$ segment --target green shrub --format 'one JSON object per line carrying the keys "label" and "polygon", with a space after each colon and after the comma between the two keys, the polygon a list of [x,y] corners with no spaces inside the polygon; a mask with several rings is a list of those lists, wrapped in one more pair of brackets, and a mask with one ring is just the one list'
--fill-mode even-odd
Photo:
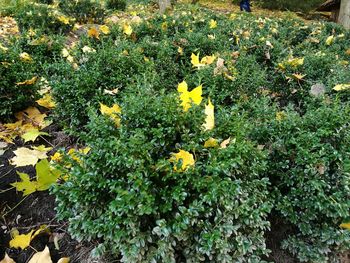
{"label": "green shrub", "polygon": [[308,12],[316,8],[324,2],[323,0],[318,0],[298,1],[278,0],[264,0],[259,2],[259,6],[260,5],[265,8],[273,9],[277,9],[293,11],[297,11]]}
{"label": "green shrub", "polygon": [[339,228],[340,223],[349,216],[350,203],[349,184],[350,174],[345,165],[350,157],[350,144],[349,119],[350,105],[344,104],[324,102],[316,107],[310,105],[303,116],[289,108],[282,113],[278,113],[271,107],[269,112],[265,112],[265,120],[259,118],[253,133],[253,138],[269,149],[267,176],[270,178],[272,195],[275,201],[275,210],[286,225],[294,226],[294,233],[286,238],[283,243],[283,247],[293,253],[301,262],[330,262],[330,258],[335,257],[337,252],[348,249],[350,245],[350,232]]}
{"label": "green shrub", "polygon": [[42,4],[30,3],[25,4],[25,5],[15,8],[10,11],[15,19],[21,32],[26,32],[30,30],[38,30],[44,33],[63,33],[68,31],[71,27],[72,22],[69,18],[62,15],[58,11],[48,7],[47,5]]}
{"label": "green shrub", "polygon": [[107,0],[106,5],[107,8],[113,10],[124,10],[126,9],[126,5],[127,5],[125,0]]}
{"label": "green shrub", "polygon": [[32,104],[38,97],[36,79],[38,76],[35,72],[35,61],[28,53],[22,52],[18,46],[9,46],[7,51],[0,48],[0,73],[1,77],[0,82],[0,119],[8,119],[12,117],[14,113],[23,109]]}
{"label": "green shrub", "polygon": [[[245,126],[250,126],[238,117],[238,112],[221,111],[218,115],[218,129],[212,133],[204,132],[201,126],[204,121],[204,107],[194,105],[186,114],[181,110],[177,96],[147,91],[143,86],[138,91],[121,99],[121,128],[116,128],[113,122],[103,116],[93,114],[86,140],[91,148],[89,155],[81,156],[81,163],[73,162],[68,181],[55,189],[58,205],[59,218],[70,220],[70,233],[77,239],[92,239],[101,238],[102,242],[96,251],[109,253],[125,262],[193,262],[204,261],[227,262],[239,261],[252,262],[262,262],[260,257],[267,252],[265,244],[264,233],[270,224],[265,220],[271,204],[267,201],[267,180],[259,176],[265,169],[264,154],[252,143],[244,139]],[[182,160],[177,164],[168,159],[180,150],[189,151],[195,157],[195,164],[182,171]],[[206,148],[202,145],[211,136],[223,140],[231,136],[232,142],[224,149]]]}
{"label": "green shrub", "polygon": [[73,1],[69,0],[60,0],[59,2],[59,6],[62,11],[69,16],[73,17],[75,18],[77,22],[84,23],[101,23],[105,17],[105,11],[100,1],[84,0],[77,0]]}

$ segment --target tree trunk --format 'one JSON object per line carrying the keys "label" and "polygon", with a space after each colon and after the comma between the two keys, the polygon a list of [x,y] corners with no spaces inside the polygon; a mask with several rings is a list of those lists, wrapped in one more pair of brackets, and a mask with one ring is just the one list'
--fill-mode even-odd
{"label": "tree trunk", "polygon": [[350,0],[341,0],[341,4],[339,16],[339,21],[337,21],[345,27],[345,28],[350,29]]}
{"label": "tree trunk", "polygon": [[166,10],[166,9],[171,7],[171,0],[160,0],[158,1],[159,5],[160,13],[163,14]]}

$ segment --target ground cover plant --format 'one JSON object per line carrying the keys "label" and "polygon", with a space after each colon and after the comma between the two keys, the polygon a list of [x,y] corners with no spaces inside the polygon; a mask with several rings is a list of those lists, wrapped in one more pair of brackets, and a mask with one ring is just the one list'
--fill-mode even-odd
{"label": "ground cover plant", "polygon": [[[290,17],[267,17],[236,12],[225,14],[194,5],[178,4],[164,15],[157,12],[153,4],[129,4],[125,12],[125,2],[61,1],[56,6],[41,2],[22,6],[24,11],[16,16],[20,34],[0,43],[0,65],[3,100],[0,113],[2,120],[0,138],[7,143],[14,143],[13,154],[8,157],[10,166],[15,167],[11,186],[28,197],[50,188],[56,200],[57,219],[68,223],[68,231],[76,240],[93,242],[93,254],[110,262],[117,260],[124,262],[274,262],[340,262],[342,255],[350,249],[349,215],[350,139],[350,70],[350,32],[333,23],[308,21]],[[50,115],[56,129],[64,130],[69,142],[61,144],[49,138],[51,129],[45,115]],[[39,226],[28,236],[29,244],[15,247],[17,240],[7,245],[24,250],[37,235],[50,236],[48,227]],[[55,245],[49,243],[49,249],[55,262],[68,255],[62,253],[53,253]],[[30,12],[42,12],[43,16],[33,21],[29,19]],[[51,143],[51,148],[45,148],[40,142]],[[48,255],[44,245],[37,249]],[[22,167],[29,167],[33,177]],[[44,169],[49,175],[46,180],[43,174]],[[283,261],[277,254],[285,255]]]}

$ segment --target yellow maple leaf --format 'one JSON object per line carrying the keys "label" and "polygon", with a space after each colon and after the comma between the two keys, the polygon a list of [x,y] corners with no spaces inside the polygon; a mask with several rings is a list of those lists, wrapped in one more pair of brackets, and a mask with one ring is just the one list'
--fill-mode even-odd
{"label": "yellow maple leaf", "polygon": [[18,248],[23,249],[27,248],[30,244],[31,241],[39,234],[44,231],[47,231],[48,229],[49,228],[45,225],[43,225],[39,227],[39,229],[34,232],[34,230],[31,230],[29,233],[25,234],[19,234],[18,230],[16,229],[12,230],[11,233],[12,239],[11,239],[9,244],[11,248]]}
{"label": "yellow maple leaf", "polygon": [[63,48],[61,52],[61,55],[65,58],[66,58],[70,55],[68,50],[65,48]]}
{"label": "yellow maple leaf", "polygon": [[29,141],[33,141],[34,142],[37,138],[38,136],[45,135],[49,135],[48,133],[39,131],[37,128],[35,128],[33,129],[28,131],[22,135],[21,136],[22,140],[23,138],[25,143]]}
{"label": "yellow maple leaf", "polygon": [[4,257],[0,262],[1,263],[15,263],[15,261],[11,258],[9,257],[7,253],[6,252]]}
{"label": "yellow maple leaf", "polygon": [[108,26],[106,25],[102,25],[100,26],[99,27],[99,28],[102,33],[106,35],[110,33],[110,30]]}
{"label": "yellow maple leaf", "polygon": [[35,84],[38,78],[39,77],[35,76],[34,77],[28,80],[26,80],[22,82],[18,82],[15,84],[19,86],[22,85],[31,85]]}
{"label": "yellow maple leaf", "polygon": [[100,112],[104,115],[109,116],[114,122],[117,127],[120,127],[120,118],[119,114],[121,114],[121,108],[119,105],[115,104],[111,107],[109,107],[101,103],[100,104]]}
{"label": "yellow maple leaf", "polygon": [[29,261],[28,263],[52,263],[52,262],[49,249],[46,245],[44,251],[36,252]]}
{"label": "yellow maple leaf", "polygon": [[41,151],[24,147],[21,147],[14,151],[15,156],[10,160],[10,164],[19,167],[31,165],[35,165],[40,159],[44,159],[47,158],[46,152]]}
{"label": "yellow maple leaf", "polygon": [[22,61],[27,62],[32,62],[33,60],[29,54],[25,52],[22,52],[19,56]]}
{"label": "yellow maple leaf", "polygon": [[290,59],[285,63],[293,67],[297,67],[300,66],[304,64],[304,58],[292,58]]}
{"label": "yellow maple leaf", "polygon": [[298,81],[303,80],[303,79],[306,75],[299,74],[295,73],[297,74],[292,74],[293,79],[297,80]]}
{"label": "yellow maple leaf", "polygon": [[42,114],[37,108],[33,107],[28,107],[26,110],[16,113],[15,116],[18,120],[26,121],[29,122],[35,126],[39,126],[39,127],[43,128],[49,125],[50,123],[44,120],[47,116],[46,114]]}
{"label": "yellow maple leaf", "polygon": [[212,19],[209,21],[209,28],[212,29],[213,29],[217,27],[217,21],[216,21]]}
{"label": "yellow maple leaf", "polygon": [[88,31],[87,33],[89,37],[97,39],[101,39],[99,37],[100,33],[99,32],[95,27],[91,27]]}
{"label": "yellow maple leaf", "polygon": [[338,91],[350,90],[350,83],[348,84],[339,84],[335,86],[334,86],[333,90]]}
{"label": "yellow maple leaf", "polygon": [[[184,171],[190,167],[190,166],[194,166],[195,162],[194,158],[192,154],[188,152],[180,149],[178,153],[174,153],[171,155],[173,155],[170,160],[173,162],[177,163],[176,164],[181,160],[182,164],[180,170],[178,171]],[[174,170],[177,171],[177,166],[174,166]]]}
{"label": "yellow maple leaf", "polygon": [[214,110],[214,106],[209,98],[208,103],[205,107],[205,115],[206,113],[205,124],[204,122],[203,127],[206,131],[208,130],[212,130],[214,128],[215,124]]}
{"label": "yellow maple leaf", "polygon": [[216,56],[214,55],[210,56],[206,56],[202,58],[201,63],[208,65],[212,64],[215,60],[216,58]]}
{"label": "yellow maple leaf", "polygon": [[123,25],[123,33],[127,35],[128,36],[130,36],[131,35],[133,31],[132,27],[128,24],[127,23]]}
{"label": "yellow maple leaf", "polygon": [[217,139],[213,138],[209,138],[206,142],[205,140],[204,147],[206,148],[214,147],[213,148],[220,146],[219,145]]}
{"label": "yellow maple leaf", "polygon": [[331,36],[329,36],[326,40],[326,45],[328,45],[328,46],[332,44],[333,43],[335,38],[334,37],[332,34]]}
{"label": "yellow maple leaf", "polygon": [[200,63],[199,56],[199,52],[196,56],[193,52],[191,55],[191,65],[192,63],[193,67],[197,67],[197,68],[205,66],[205,64],[204,63]]}
{"label": "yellow maple leaf", "polygon": [[39,105],[48,109],[52,109],[56,107],[55,101],[54,103],[52,96],[50,95],[52,94],[48,94],[48,93],[46,94],[41,98],[36,101]]}
{"label": "yellow maple leaf", "polygon": [[178,84],[178,91],[180,94],[181,105],[186,113],[191,106],[191,102],[199,106],[202,100],[202,85],[199,86],[194,89],[190,92],[188,90],[188,86],[186,82],[184,80],[182,83]]}

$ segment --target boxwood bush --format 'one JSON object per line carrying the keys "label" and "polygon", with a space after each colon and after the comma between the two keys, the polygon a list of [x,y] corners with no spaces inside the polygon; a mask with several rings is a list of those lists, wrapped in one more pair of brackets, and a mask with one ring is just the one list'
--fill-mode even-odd
{"label": "boxwood bush", "polygon": [[[234,261],[261,262],[261,256],[267,253],[264,236],[264,232],[269,226],[267,215],[270,209],[267,190],[268,180],[260,175],[266,169],[265,154],[252,143],[244,138],[244,131],[248,125],[239,114],[227,111],[220,112],[217,120],[219,128],[211,133],[203,131],[204,111],[203,106],[193,106],[189,111],[184,113],[176,96],[156,93],[146,89],[126,96],[120,100],[122,110],[120,127],[116,128],[114,122],[93,113],[89,127],[91,131],[85,135],[91,150],[89,154],[81,157],[80,165],[75,164],[69,172],[69,180],[54,191],[57,198],[59,216],[70,221],[70,231],[77,239],[102,239],[97,251],[101,253],[110,251],[114,257],[119,257],[124,262],[194,262],[203,261],[230,262]],[[177,163],[171,162],[171,156],[181,150],[187,151],[193,156],[195,163],[187,169],[181,170],[184,160]],[[221,141],[231,138],[232,142],[225,148],[205,148],[204,143],[211,135]]]}
{"label": "boxwood bush", "polygon": [[[350,33],[337,25],[330,23],[305,23],[301,20],[276,18],[258,18],[251,14],[237,14],[227,17],[192,6],[186,6],[164,16],[157,14],[141,18],[141,23],[131,23],[132,33],[123,32],[123,24],[112,27],[109,35],[100,35],[99,39],[83,36],[77,45],[68,50],[74,61],[67,62],[65,58],[50,66],[49,71],[55,72],[50,78],[57,104],[56,117],[69,130],[80,136],[80,141],[91,147],[91,153],[81,157],[81,162],[70,161],[69,180],[54,190],[57,197],[59,218],[70,220],[70,232],[78,239],[98,239],[101,245],[95,250],[100,253],[111,253],[114,258],[129,262],[260,262],[268,259],[265,241],[270,222],[280,222],[290,228],[289,235],[279,244],[302,262],[330,262],[337,259],[337,253],[350,248],[349,233],[338,226],[349,218],[349,164],[349,91],[335,92],[334,85],[350,83],[349,66]],[[204,105],[194,106],[185,114],[180,108],[175,86],[184,80],[193,88],[202,83],[204,100],[210,98],[215,104],[215,129],[208,132],[203,131]],[[112,121],[98,113],[99,103],[110,105],[117,102],[121,107],[121,126],[117,129]],[[175,168],[170,156],[182,150],[194,155],[195,165],[182,172]],[[216,58],[212,64],[197,68],[190,63],[192,53],[201,57],[214,55]],[[230,137],[231,141],[227,148],[204,148],[204,142],[211,137],[216,138],[221,142]],[[223,59],[224,63],[218,72],[218,58]],[[117,88],[116,94],[107,93]]]}

